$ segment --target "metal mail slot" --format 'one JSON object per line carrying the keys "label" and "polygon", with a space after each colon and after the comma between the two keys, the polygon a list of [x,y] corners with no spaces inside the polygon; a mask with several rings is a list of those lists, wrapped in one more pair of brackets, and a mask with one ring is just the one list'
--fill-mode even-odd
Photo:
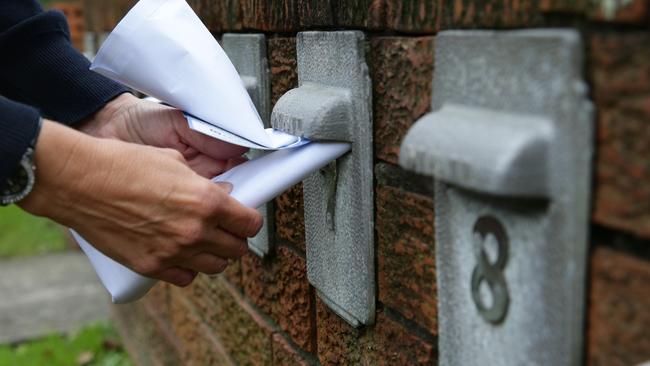
{"label": "metal mail slot", "polygon": [[272,113],[272,127],[314,140],[334,140],[352,142],[351,152],[304,180],[306,248],[308,278],[325,304],[353,326],[374,323],[375,301],[373,174],[372,163],[371,83],[365,59],[364,36],[362,32],[345,31],[341,32],[299,32],[297,39],[297,52],[299,87],[288,92],[278,101]]}
{"label": "metal mail slot", "polygon": [[[264,34],[245,34],[225,33],[221,41],[221,45],[237,69],[252,100],[266,127],[270,127],[270,110],[271,98],[269,69],[267,55],[266,38]],[[263,225],[259,233],[248,241],[249,248],[260,257],[267,255],[271,250],[275,231],[274,208],[273,202],[270,202],[258,209],[263,217]],[[251,151],[248,157],[253,158],[262,153],[258,151]]]}
{"label": "metal mail slot", "polygon": [[592,150],[592,107],[586,97],[587,88],[582,80],[582,45],[578,33],[568,30],[535,30],[531,31],[445,31],[437,36],[433,88],[432,112],[415,123],[401,144],[400,165],[435,178],[435,215],[439,318],[440,365],[575,365],[581,362],[582,354],[588,215]]}

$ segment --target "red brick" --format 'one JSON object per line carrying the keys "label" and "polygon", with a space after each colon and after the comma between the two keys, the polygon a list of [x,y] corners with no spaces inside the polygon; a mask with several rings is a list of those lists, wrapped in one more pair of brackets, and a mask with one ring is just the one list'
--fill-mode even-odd
{"label": "red brick", "polygon": [[242,29],[242,20],[241,9],[239,6],[239,0],[221,0],[217,1],[205,0],[190,0],[188,2],[199,16],[209,30],[216,33],[219,33],[227,31],[237,31]]}
{"label": "red brick", "polygon": [[585,18],[594,21],[647,25],[650,6],[646,0],[615,1],[563,0],[478,0],[474,1],[448,0],[254,0],[225,0],[221,1],[191,0],[193,6],[212,32],[236,31],[243,30],[289,33],[316,28],[358,28],[372,30],[391,30],[405,32],[432,34],[440,29],[467,28],[495,28],[536,27],[553,24],[552,15],[560,15],[575,22]]}
{"label": "red brick", "polygon": [[244,299],[238,291],[221,278],[217,277],[199,276],[192,285],[185,289],[174,288],[172,296],[186,297],[192,304],[205,323],[220,341],[225,350],[236,364],[270,365],[272,356],[271,337],[274,331],[273,327],[254,310]]}
{"label": "red brick", "polygon": [[437,365],[437,357],[434,345],[423,340],[409,331],[402,325],[386,316],[385,314],[381,312],[377,314],[377,322],[375,326],[370,329],[362,339],[361,343],[363,352],[362,361],[364,365]]}
{"label": "red brick", "polygon": [[312,339],[312,333],[315,325],[312,317],[313,303],[309,285],[306,275],[306,264],[304,259],[292,250],[281,245],[277,251],[277,256],[270,261],[263,263],[260,259],[253,255],[246,256],[243,261],[244,277],[244,294],[263,311],[271,316],[275,321],[291,338],[301,348],[309,352],[314,351],[314,343]]}
{"label": "red brick", "polygon": [[289,343],[284,337],[279,334],[274,334],[273,339],[273,366],[307,366],[312,364],[303,357],[296,348],[292,347]]}
{"label": "red brick", "polygon": [[162,320],[165,321],[169,321],[171,312],[170,308],[169,293],[170,285],[161,281],[156,284],[142,300],[143,304]]}
{"label": "red brick", "polygon": [[115,26],[137,1],[138,0],[84,0],[84,11],[86,15],[86,23],[88,31],[97,32],[110,32]]}
{"label": "red brick", "polygon": [[280,97],[290,90],[298,86],[297,67],[296,42],[295,38],[281,37],[273,37],[268,40],[269,65],[271,76],[271,97],[273,106]]}
{"label": "red brick", "polygon": [[594,2],[595,6],[590,9],[590,18],[595,20],[620,23],[642,23],[647,22],[650,11],[650,3],[646,0],[630,0],[628,1],[604,1]]}
{"label": "red brick", "polygon": [[116,305],[112,307],[113,322],[120,334],[124,345],[132,359],[140,366],[156,365],[175,366],[181,364],[181,347],[178,339],[169,329],[168,324],[160,320],[147,308],[143,302],[138,302],[126,305]]}
{"label": "red brick", "polygon": [[396,30],[402,31],[425,32],[433,33],[437,30],[438,12],[439,1],[425,0],[386,0],[385,9],[386,7],[386,27]]}
{"label": "red brick", "polygon": [[199,366],[208,365],[234,365],[233,361],[230,359],[220,341],[202,321],[193,307],[183,296],[172,296],[171,306],[172,310],[172,317],[170,325],[181,344],[182,354],[182,360],[184,365],[195,365]]}
{"label": "red brick", "polygon": [[302,28],[313,26],[327,26],[335,23],[335,15],[333,11],[334,10],[331,3],[335,1],[327,0],[304,0],[302,1],[297,1],[297,6],[299,22],[299,27]]}
{"label": "red brick", "polygon": [[317,299],[317,337],[318,349],[317,356],[322,365],[338,365],[342,366],[359,364],[361,359],[360,338],[360,332],[356,329],[352,327],[334,313],[319,299]]}
{"label": "red brick", "polygon": [[242,288],[242,270],[241,259],[237,259],[239,260],[232,261],[222,275],[229,283],[238,288]]}
{"label": "red brick", "polygon": [[611,33],[592,35],[590,45],[590,75],[593,85],[593,93],[597,111],[598,124],[595,199],[593,219],[603,225],[627,231],[646,238],[650,238],[650,145],[646,142],[650,140],[650,46],[650,32],[617,34]]}
{"label": "red brick", "polygon": [[591,256],[590,285],[587,343],[587,360],[589,365],[635,365],[650,360],[650,278],[650,261],[636,258],[624,253],[601,247],[597,247]]}
{"label": "red brick", "polygon": [[243,292],[248,299],[262,311],[267,314],[271,314],[271,307],[272,303],[277,296],[276,289],[274,288],[275,278],[273,269],[273,265],[270,260],[262,260],[254,254],[250,253],[242,258],[243,288]]}
{"label": "red brick", "polygon": [[479,0],[475,1],[441,0],[440,5],[439,20],[441,29],[466,28],[505,27],[526,27],[537,26],[543,24],[543,17],[536,0]]}
{"label": "red brick", "polygon": [[349,28],[357,28],[380,29],[384,27],[386,22],[386,0],[335,0],[336,12],[337,26]]}
{"label": "red brick", "polygon": [[405,135],[414,122],[429,110],[431,102],[431,92],[433,67],[434,37],[409,38],[401,37],[379,37],[370,39],[371,58],[369,58],[371,74],[373,79],[374,129],[375,151],[377,158],[393,163],[397,163],[400,145]]}
{"label": "red brick", "polygon": [[276,237],[283,239],[293,244],[304,252],[306,247],[304,215],[304,211],[303,188],[302,183],[299,183],[275,199]]}
{"label": "red brick", "polygon": [[315,326],[315,321],[312,315],[315,305],[307,277],[305,260],[287,247],[279,247],[278,252],[278,265],[275,270],[276,276],[277,301],[272,302],[272,310],[271,315],[283,330],[290,335],[292,340],[300,347],[309,352],[315,351],[315,343],[312,339],[312,333]]}
{"label": "red brick", "polygon": [[569,1],[565,0],[540,0],[538,5],[540,10],[545,13],[583,13],[590,8],[593,2],[589,0],[573,0]]}
{"label": "red brick", "polygon": [[405,317],[414,321],[433,334],[437,334],[437,300],[435,266],[433,218],[433,202],[431,198],[386,186],[378,186],[376,196],[376,226],[377,230],[379,299],[382,303],[400,313]]}
{"label": "red brick", "polygon": [[[270,38],[268,42],[269,64],[271,75],[272,93],[272,106],[287,92],[298,86],[295,38],[279,37],[277,38]],[[296,245],[304,251],[305,244],[302,183],[299,183],[275,199],[276,233],[277,237]]]}
{"label": "red brick", "polygon": [[244,28],[273,32],[291,32],[297,30],[298,21],[297,6],[297,0],[238,0],[241,8],[242,23]]}

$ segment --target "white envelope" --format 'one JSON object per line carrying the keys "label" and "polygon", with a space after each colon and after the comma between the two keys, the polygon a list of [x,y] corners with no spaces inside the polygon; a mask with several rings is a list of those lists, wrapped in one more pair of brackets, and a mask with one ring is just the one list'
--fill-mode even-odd
{"label": "white envelope", "polygon": [[[248,207],[256,208],[269,201],[316,170],[343,155],[351,146],[347,143],[322,143],[312,142],[272,129],[264,129],[262,122],[236,70],[222,49],[184,0],[141,0],[125,17],[106,40],[92,64],[91,69],[184,111],[190,127],[197,131],[235,144],[263,150],[278,150],[245,163],[215,178],[215,181],[227,181],[233,184],[232,196]],[[103,254],[73,231],[74,236],[86,254],[115,303],[124,303],[136,300],[142,296],[155,284],[155,280],[141,276]]]}
{"label": "white envelope", "polygon": [[[261,119],[238,73],[224,51],[187,3],[183,0],[140,0],[128,13],[113,30],[101,47],[91,65],[92,70],[179,109],[190,113],[195,118],[211,125],[213,131],[223,130],[218,138],[234,143],[229,137],[233,135],[253,143],[255,148],[268,149],[283,148],[268,135],[281,133],[265,130]],[[298,138],[287,134],[286,139],[291,139],[290,144],[297,142]]]}
{"label": "white envelope", "polygon": [[[329,142],[317,143],[313,142],[297,148],[275,151],[259,157],[236,167],[213,179],[216,182],[229,182],[233,185],[232,196],[246,206],[253,208],[261,206],[317,170],[346,153],[350,148],[350,144],[346,143]],[[137,300],[146,294],[157,281],[138,274],[101,253],[75,232],[71,230],[74,237],[90,260],[100,279],[111,295],[113,303],[126,303]]]}

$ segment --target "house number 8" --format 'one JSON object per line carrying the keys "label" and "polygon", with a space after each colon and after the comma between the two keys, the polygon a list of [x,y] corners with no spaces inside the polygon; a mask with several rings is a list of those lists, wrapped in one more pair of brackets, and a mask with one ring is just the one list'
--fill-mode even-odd
{"label": "house number 8", "polygon": [[[476,222],[473,229],[475,241],[475,253],[477,264],[472,273],[471,286],[472,297],[479,313],[485,321],[495,324],[502,322],[506,316],[509,303],[509,297],[506,283],[503,272],[507,261],[509,243],[506,231],[502,224],[494,216],[482,216]],[[487,239],[491,234],[496,240],[496,255],[492,255],[492,261],[486,250]]]}

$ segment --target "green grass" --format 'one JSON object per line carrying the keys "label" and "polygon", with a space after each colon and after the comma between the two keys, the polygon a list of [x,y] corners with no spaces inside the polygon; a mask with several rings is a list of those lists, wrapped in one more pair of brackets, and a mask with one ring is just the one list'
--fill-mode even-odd
{"label": "green grass", "polygon": [[0,257],[11,257],[32,255],[65,250],[67,247],[64,231],[60,226],[47,219],[32,216],[25,212],[15,205],[0,208]]}
{"label": "green grass", "polygon": [[14,346],[0,345],[0,365],[25,366],[127,366],[133,365],[121,346],[117,333],[111,326],[105,323],[99,323],[88,326],[69,336],[53,335],[37,340],[23,343]]}

